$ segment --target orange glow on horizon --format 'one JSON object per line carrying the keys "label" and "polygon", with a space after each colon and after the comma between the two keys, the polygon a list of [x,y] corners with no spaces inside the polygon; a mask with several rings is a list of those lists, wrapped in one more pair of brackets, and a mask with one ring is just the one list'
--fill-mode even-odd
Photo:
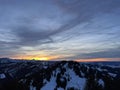
{"label": "orange glow on horizon", "polygon": [[107,61],[120,61],[120,58],[92,58],[88,59],[78,59],[74,61],[81,62],[101,62],[104,61],[102,62]]}
{"label": "orange glow on horizon", "polygon": [[28,60],[45,60],[45,61],[50,59],[47,57],[15,57],[12,59],[21,59],[25,60],[23,59]]}
{"label": "orange glow on horizon", "polygon": [[40,57],[36,57],[32,59],[37,60],[50,60],[46,57],[44,57],[38,58]]}
{"label": "orange glow on horizon", "polygon": [[54,60],[60,57],[58,56],[36,56],[32,55],[34,56],[28,55],[26,56],[15,56],[10,58],[15,59],[20,59],[25,60],[23,59],[28,60],[43,60],[47,61],[50,60]]}
{"label": "orange glow on horizon", "polygon": [[[41,56],[37,55],[39,56],[31,55],[23,56],[17,55],[19,56],[10,57],[13,59],[17,59],[30,60],[43,60],[47,61],[54,60],[65,60],[64,57],[65,56],[57,56],[59,55],[53,56],[46,56],[48,55],[44,56],[46,55]],[[88,59],[77,59],[72,61],[83,62],[99,62],[104,61],[102,62],[107,61],[120,61],[120,58],[92,58]],[[67,61],[69,61],[68,59]]]}

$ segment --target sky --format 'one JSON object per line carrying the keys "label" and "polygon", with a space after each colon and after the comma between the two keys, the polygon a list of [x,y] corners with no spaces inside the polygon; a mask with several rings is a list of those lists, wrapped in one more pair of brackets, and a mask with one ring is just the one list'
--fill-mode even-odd
{"label": "sky", "polygon": [[32,59],[57,60],[94,60],[92,59],[99,60],[120,60],[120,0],[0,0],[0,58],[6,57],[20,59]]}

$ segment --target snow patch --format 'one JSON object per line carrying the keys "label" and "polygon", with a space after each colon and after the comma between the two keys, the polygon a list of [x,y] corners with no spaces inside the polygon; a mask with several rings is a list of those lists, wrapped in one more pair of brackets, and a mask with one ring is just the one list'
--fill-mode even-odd
{"label": "snow patch", "polygon": [[118,75],[113,73],[108,73],[110,76],[115,77]]}
{"label": "snow patch", "polygon": [[50,80],[50,82],[46,82],[48,83],[40,89],[42,90],[54,90],[54,89],[56,85],[56,81],[55,77],[52,77]]}
{"label": "snow patch", "polygon": [[70,73],[69,74],[71,78],[70,80],[67,84],[67,88],[73,87],[77,89],[84,90],[86,83],[86,79],[84,78],[80,78],[80,77],[76,75],[74,71],[69,69],[69,71],[68,69],[66,73]]}
{"label": "snow patch", "polygon": [[34,80],[31,80],[30,85],[30,90],[37,90],[35,89],[37,88],[32,85],[33,81]]}
{"label": "snow patch", "polygon": [[0,74],[0,79],[5,79],[6,77],[4,73]]}
{"label": "snow patch", "polygon": [[104,88],[104,81],[101,79],[98,80],[99,85],[103,86]]}

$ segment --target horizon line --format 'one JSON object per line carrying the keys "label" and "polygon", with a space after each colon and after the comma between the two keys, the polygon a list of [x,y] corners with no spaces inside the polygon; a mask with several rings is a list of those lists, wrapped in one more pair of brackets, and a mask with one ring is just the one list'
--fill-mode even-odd
{"label": "horizon line", "polygon": [[77,59],[68,59],[70,60],[66,59],[60,59],[46,60],[42,60],[28,59],[18,59],[6,57],[0,57],[0,59],[7,59],[16,60],[20,60],[33,61],[70,61],[83,62],[120,62],[120,58],[91,58]]}

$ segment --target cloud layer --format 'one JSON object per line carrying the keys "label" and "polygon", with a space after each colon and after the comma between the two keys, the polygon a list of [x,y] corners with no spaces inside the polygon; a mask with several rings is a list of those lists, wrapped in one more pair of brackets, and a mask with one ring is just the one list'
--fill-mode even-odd
{"label": "cloud layer", "polygon": [[34,55],[38,57],[39,56],[43,55],[44,56],[59,56],[58,60],[59,59],[67,59],[90,58],[120,58],[119,50],[120,50],[120,15],[120,4],[119,6],[120,1],[118,0],[84,0],[33,0],[0,0],[0,15],[1,13],[0,22],[0,57],[11,57],[13,58],[20,55],[20,56],[31,55],[34,51]]}

